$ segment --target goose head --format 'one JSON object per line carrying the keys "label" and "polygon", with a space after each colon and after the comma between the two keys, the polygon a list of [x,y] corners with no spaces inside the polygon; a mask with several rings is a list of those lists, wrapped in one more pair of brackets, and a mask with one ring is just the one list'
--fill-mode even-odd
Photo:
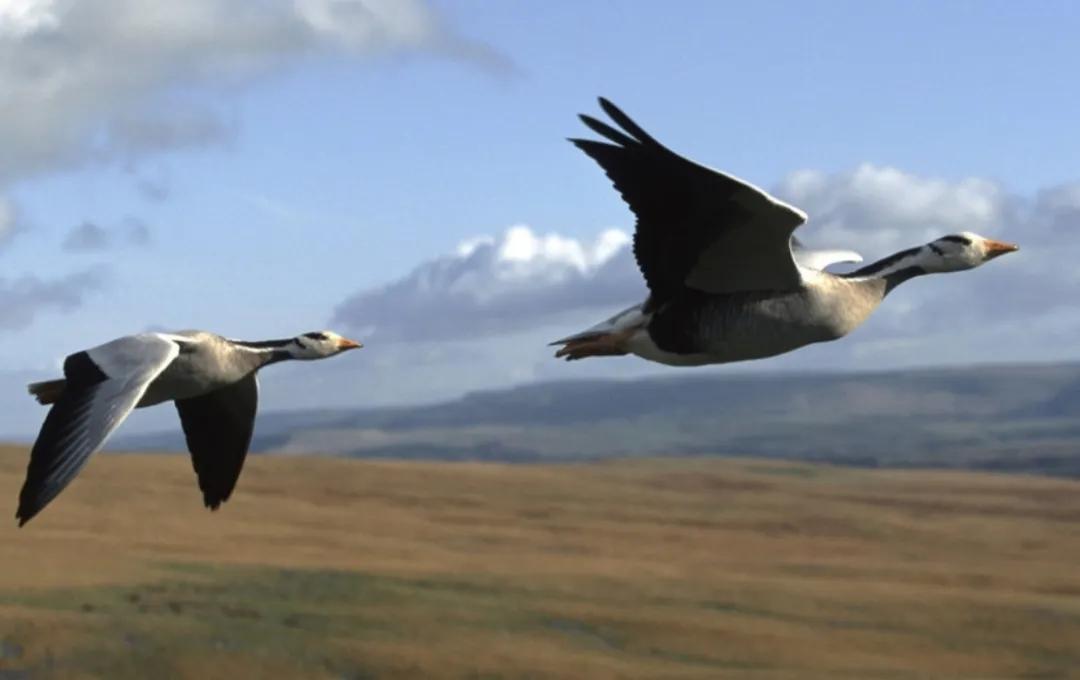
{"label": "goose head", "polygon": [[327,358],[352,349],[361,348],[362,344],[333,332],[324,330],[305,333],[294,337],[284,349],[293,359],[308,360]]}
{"label": "goose head", "polygon": [[970,232],[961,232],[936,239],[919,249],[917,266],[930,273],[960,271],[974,268],[1004,254],[1019,250],[1017,245],[992,239]]}

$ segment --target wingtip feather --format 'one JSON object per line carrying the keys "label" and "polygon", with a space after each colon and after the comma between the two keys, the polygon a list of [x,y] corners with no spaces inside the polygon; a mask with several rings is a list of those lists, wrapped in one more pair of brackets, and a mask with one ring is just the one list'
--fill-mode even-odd
{"label": "wingtip feather", "polygon": [[35,517],[39,510],[28,510],[22,502],[19,506],[15,514],[15,517],[18,521],[17,527],[21,528],[32,519]]}
{"label": "wingtip feather", "polygon": [[641,145],[639,141],[631,137],[603,122],[590,116],[583,114],[579,114],[579,117],[584,124],[592,130],[603,137],[624,147],[632,147]]}
{"label": "wingtip feather", "polygon": [[658,144],[654,138],[646,132],[624,112],[610,101],[604,97],[600,97],[599,100],[601,107],[608,116],[632,137],[636,139],[639,143]]}

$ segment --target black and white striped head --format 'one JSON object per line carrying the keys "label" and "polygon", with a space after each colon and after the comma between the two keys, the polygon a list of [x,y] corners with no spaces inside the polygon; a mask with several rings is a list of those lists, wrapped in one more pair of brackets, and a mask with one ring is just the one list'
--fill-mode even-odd
{"label": "black and white striped head", "polygon": [[929,273],[959,271],[974,268],[1001,255],[1018,250],[1016,245],[984,237],[971,232],[962,233],[941,237],[919,249],[916,265]]}
{"label": "black and white striped head", "polygon": [[361,343],[351,340],[331,331],[316,331],[302,334],[290,340],[284,348],[293,359],[303,359],[308,360],[326,358],[348,350],[363,347]]}

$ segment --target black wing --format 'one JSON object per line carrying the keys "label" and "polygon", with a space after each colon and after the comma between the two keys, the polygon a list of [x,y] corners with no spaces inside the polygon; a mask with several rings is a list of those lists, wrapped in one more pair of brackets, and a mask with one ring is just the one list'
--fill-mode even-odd
{"label": "black wing", "polygon": [[230,497],[240,473],[252,438],[258,399],[258,387],[256,375],[252,372],[245,379],[200,397],[175,401],[206,507],[215,510]]}
{"label": "black wing", "polygon": [[141,399],[148,386],[177,356],[179,349],[176,343],[155,334],[143,334],[118,339],[104,345],[68,356],[64,364],[65,388],[47,415],[32,450],[25,481],[20,493],[16,516],[21,526],[35,516],[71,482],[94,452],[100,448]]}
{"label": "black wing", "polygon": [[807,220],[805,214],[746,182],[692,162],[661,145],[617,107],[601,97],[600,106],[623,131],[583,114],[582,122],[614,144],[581,139],[569,140],[600,164],[637,217],[634,244],[635,257],[651,291],[651,306],[662,302],[686,286],[716,293],[751,290],[781,290],[795,287],[802,281],[787,244],[794,229]]}

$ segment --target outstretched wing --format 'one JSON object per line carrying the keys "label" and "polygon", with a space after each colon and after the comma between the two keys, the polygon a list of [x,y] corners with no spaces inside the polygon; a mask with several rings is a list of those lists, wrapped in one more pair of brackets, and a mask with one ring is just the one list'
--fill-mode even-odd
{"label": "outstretched wing", "polygon": [[66,385],[63,393],[49,411],[32,450],[26,478],[20,494],[16,516],[21,527],[54,499],[80,471],[91,454],[98,450],[141,399],[148,386],[179,354],[179,345],[160,335],[151,333],[125,337],[67,357],[64,364]]}
{"label": "outstretched wing", "polygon": [[756,290],[785,290],[797,287],[802,282],[788,243],[793,231],[807,219],[804,212],[777,199],[761,189],[739,179],[688,160],[661,145],[614,105],[601,97],[600,105],[622,131],[583,114],[583,122],[612,143],[580,139],[569,140],[600,164],[637,217],[634,245],[635,256],[652,294],[650,307],[663,302],[685,286],[714,293]]}
{"label": "outstretched wing", "polygon": [[258,399],[258,384],[254,371],[240,381],[200,397],[175,401],[206,507],[216,510],[230,496],[238,479],[252,438]]}

